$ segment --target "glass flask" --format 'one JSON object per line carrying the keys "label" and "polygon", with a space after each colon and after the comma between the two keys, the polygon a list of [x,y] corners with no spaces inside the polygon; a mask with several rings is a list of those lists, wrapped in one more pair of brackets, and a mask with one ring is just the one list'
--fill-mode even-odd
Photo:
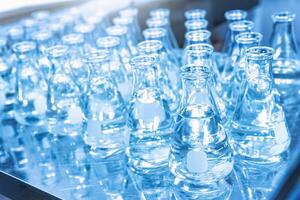
{"label": "glass flask", "polygon": [[87,66],[83,64],[82,59],[81,59],[85,52],[86,51],[90,51],[85,48],[84,43],[84,37],[82,34],[78,33],[74,33],[72,34],[64,35],[62,38],[63,44],[67,46],[68,48],[68,58],[69,56],[68,62],[64,64],[66,65],[70,65],[68,67],[69,69],[70,77],[76,85],[80,90],[81,102],[81,106],[84,111],[87,104],[87,93],[89,86],[89,76],[90,72],[88,67]]}
{"label": "glass flask", "polygon": [[104,17],[103,13],[99,12],[100,13],[92,14],[87,14],[83,16],[83,19],[85,23],[93,25],[95,28],[94,32],[95,38],[96,39],[105,35],[105,15]]}
{"label": "glass flask", "polygon": [[167,38],[168,42],[170,42],[171,47],[173,50],[177,50],[178,49],[178,45],[175,37],[172,30],[170,25],[169,20],[168,18],[155,18],[153,17],[146,20],[146,25],[147,23],[148,28],[164,28],[166,31]]}
{"label": "glass flask", "polygon": [[[120,37],[120,45],[119,50],[121,57],[122,61],[124,64],[127,70],[130,72],[132,71],[129,63],[132,56],[137,54],[137,50],[138,49],[130,49],[128,42],[128,37],[127,35],[128,31],[127,27],[123,26],[119,26],[115,25],[116,26],[111,26],[107,28],[106,29],[106,33],[110,36]],[[134,52],[135,50],[136,52]]]}
{"label": "glass flask", "polygon": [[230,128],[231,132],[230,136],[231,144],[237,156],[244,160],[248,160],[259,163],[270,163],[279,161],[287,150],[290,144],[290,138],[289,131],[286,125],[285,116],[280,100],[280,96],[274,84],[271,70],[272,70],[271,66],[273,54],[273,49],[269,47],[258,46],[256,47],[252,47],[246,50],[246,61],[245,76],[235,110]]}
{"label": "glass flask", "polygon": [[170,148],[170,140],[173,133],[173,119],[170,110],[166,101],[163,97],[162,91],[160,90],[157,72],[157,60],[155,56],[145,55],[135,57],[131,60],[134,71],[134,88],[132,97],[129,103],[128,118],[127,124],[130,131],[129,142],[129,146],[126,152],[130,171],[134,174],[136,186],[140,193],[149,199],[164,195],[169,195],[168,184],[168,159]]}
{"label": "glass flask", "polygon": [[39,68],[37,60],[36,47],[35,43],[28,41],[24,41],[13,45],[13,50],[17,56],[16,71],[16,96],[14,108],[16,120],[21,124],[25,124],[29,125],[34,124],[36,125],[44,123],[46,110],[47,110],[47,86],[45,81]]}
{"label": "glass flask", "polygon": [[15,76],[14,78],[15,73],[14,73],[12,65],[9,63],[8,58],[8,54],[9,56],[7,45],[7,41],[4,37],[0,37],[0,88],[1,86],[0,93],[0,112],[2,116],[0,119],[3,118],[8,117],[12,115],[14,100],[15,102]]}
{"label": "glass flask", "polygon": [[110,71],[110,64],[109,60],[111,57],[110,52],[105,50],[100,50],[84,55],[84,63],[89,66],[92,73],[90,83],[89,100],[87,120],[87,129],[84,137],[84,141],[87,148],[88,156],[91,167],[99,180],[102,187],[110,199],[115,199],[122,195],[122,193],[125,187],[126,179],[125,145],[125,138],[127,134],[126,121],[127,112],[125,103],[115,84],[113,83]]}
{"label": "glass flask", "polygon": [[124,65],[119,54],[120,42],[120,38],[111,36],[108,36],[104,37],[98,38],[97,43],[98,47],[105,50],[109,51],[110,56],[109,63],[110,63],[109,68],[110,73],[112,78],[116,84],[124,100],[125,100],[127,103],[130,98],[132,94],[132,78],[133,80],[132,74],[132,70],[128,71],[126,70]]}
{"label": "glass flask", "polygon": [[187,32],[199,30],[203,30],[207,29],[208,23],[209,22],[205,19],[192,19],[194,20],[189,20],[185,21],[184,26],[185,24],[186,32]]}
{"label": "glass flask", "polygon": [[181,87],[181,83],[179,73],[179,67],[175,64],[168,58],[168,55],[164,49],[162,43],[158,40],[147,40],[138,44],[138,48],[140,55],[155,55],[157,59],[157,72],[158,78],[160,85],[164,98],[167,102],[169,107],[172,114],[175,114],[178,108],[179,104],[180,93]]}
{"label": "glass flask", "polygon": [[173,177],[173,185],[175,196],[179,199],[222,199],[230,193],[231,188],[223,180],[228,177],[233,168],[233,154],[228,142],[227,135],[221,121],[220,113],[211,91],[212,75],[209,65],[185,65],[182,70],[183,82],[183,95],[178,115],[175,122],[175,127],[174,136],[171,145],[171,150],[169,160],[169,167]]}
{"label": "glass flask", "polygon": [[22,21],[21,22],[22,26],[23,26],[25,38],[26,40],[30,40],[31,39],[31,35],[35,32],[38,31],[38,22],[35,20],[31,18],[27,18],[29,19],[26,19]]}
{"label": "glass flask", "polygon": [[226,84],[226,83],[230,83],[231,80],[234,73],[234,68],[233,63],[235,63],[239,52],[238,46],[236,42],[235,37],[239,34],[245,32],[250,32],[252,31],[254,27],[254,23],[252,21],[246,20],[240,20],[242,21],[233,22],[229,24],[230,30],[231,40],[229,48],[228,46],[227,59],[226,57],[224,68],[221,74],[222,82],[225,82],[222,84],[225,84],[224,89],[225,90],[227,89]]}
{"label": "glass flask", "polygon": [[[247,16],[248,15],[246,11],[242,10],[230,10],[225,12],[224,16],[227,22],[228,26],[229,26],[230,23],[237,21],[245,20]],[[230,33],[230,29],[227,29],[223,49],[222,51],[225,53],[228,52],[230,46],[231,46],[230,44],[232,40],[231,34]]]}
{"label": "glass flask", "polygon": [[134,18],[132,17],[124,17],[120,16],[113,19],[113,23],[116,25],[125,26],[128,28],[128,37],[130,38],[129,42],[129,46],[133,46],[130,48],[132,48],[136,47],[139,41],[137,35],[141,33],[138,33],[138,30],[136,30],[136,27],[134,23]]}
{"label": "glass flask", "polygon": [[272,15],[273,23],[273,31],[271,37],[271,45],[274,49],[274,58],[272,66],[275,83],[277,88],[280,93],[283,104],[285,110],[288,123],[290,128],[294,127],[295,121],[295,113],[299,112],[299,106],[300,97],[299,99],[300,91],[300,61],[297,45],[295,38],[294,31],[294,26],[295,14],[290,12],[279,12]]}
{"label": "glass flask", "polygon": [[142,37],[141,30],[138,20],[138,16],[139,12],[137,8],[133,7],[129,7],[124,9],[119,12],[120,17],[132,17],[134,20],[134,24],[136,32],[137,30],[136,35],[136,37],[138,42],[143,40]]}
{"label": "glass flask", "polygon": [[25,35],[23,27],[19,26],[14,26],[10,28],[7,31],[7,36],[8,44],[8,48],[9,46],[11,50],[14,43],[21,42],[23,39],[24,41]]}
{"label": "glass flask", "polygon": [[45,10],[40,10],[35,12],[34,12],[31,14],[32,18],[38,21],[39,24],[40,22],[40,25],[47,23],[49,20],[50,18],[51,20],[51,13],[49,11]]}
{"label": "glass flask", "polygon": [[207,30],[198,30],[194,31],[190,31],[185,34],[185,39],[184,48],[185,48],[189,45],[202,43],[206,43],[211,44],[210,40],[211,34],[211,32]]}
{"label": "glass flask", "polygon": [[243,82],[245,78],[245,70],[246,66],[245,53],[247,49],[251,47],[257,46],[259,45],[261,40],[262,40],[262,36],[260,33],[254,32],[244,32],[246,33],[241,33],[236,36],[235,38],[238,50],[235,61],[234,59],[231,64],[233,72],[227,82],[223,84],[223,88],[221,95],[222,99],[225,101],[226,105],[226,111],[228,118],[231,118],[233,114],[241,88]]}
{"label": "glass flask", "polygon": [[91,24],[85,24],[81,23],[83,24],[77,24],[74,28],[75,33],[77,33],[82,34],[84,41],[84,51],[90,51],[95,50],[96,43],[94,34],[95,28],[95,26]]}
{"label": "glass flask", "polygon": [[192,10],[188,10],[184,12],[185,19],[188,20],[200,19],[204,19],[207,13],[206,10],[202,9],[190,9]]}
{"label": "glass flask", "polygon": [[205,43],[201,43],[199,44],[195,44],[187,46],[184,52],[183,62],[182,60],[183,65],[200,65],[209,66],[212,76],[212,84],[211,91],[217,105],[220,111],[221,116],[223,123],[227,122],[226,109],[224,100],[218,95],[222,89],[221,86],[219,79],[219,75],[215,62],[212,58],[213,54],[213,49],[212,45]]}

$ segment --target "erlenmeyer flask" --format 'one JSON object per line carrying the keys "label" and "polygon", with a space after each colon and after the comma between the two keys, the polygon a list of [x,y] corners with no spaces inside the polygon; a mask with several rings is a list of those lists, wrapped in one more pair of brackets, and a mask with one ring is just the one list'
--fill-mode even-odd
{"label": "erlenmeyer flask", "polygon": [[184,24],[186,29],[186,33],[187,32],[199,30],[203,30],[207,29],[208,23],[209,22],[205,19],[195,19],[191,20],[187,20]]}
{"label": "erlenmeyer flask", "polygon": [[156,56],[144,55],[132,58],[132,64],[134,71],[134,92],[129,105],[128,126],[130,130],[129,147],[127,153],[129,167],[135,177],[137,188],[142,195],[151,196],[156,196],[162,193],[169,193],[167,179],[169,174],[168,171],[168,159],[170,148],[170,141],[173,130],[173,119],[170,110],[166,101],[163,97],[162,91],[160,90],[157,72],[157,63]]}
{"label": "erlenmeyer flask", "polygon": [[179,67],[173,63],[171,61],[168,57],[168,55],[164,49],[162,44],[160,41],[156,40],[148,40],[142,42],[138,44],[138,48],[140,55],[153,55],[157,57],[157,72],[158,78],[162,92],[164,95],[164,97],[168,104],[171,112],[175,114],[179,105],[179,100],[181,85],[179,74]]}
{"label": "erlenmeyer flask", "polygon": [[271,66],[273,54],[273,48],[259,46],[257,47],[252,47],[246,50],[246,65],[245,74],[246,74],[237,103],[231,125],[231,132],[230,136],[231,144],[236,154],[242,159],[260,163],[275,162],[281,159],[281,155],[285,153],[289,146],[290,142],[290,136],[286,124],[284,112],[280,102],[280,95],[275,87],[271,71]]}
{"label": "erlenmeyer flask", "polygon": [[232,68],[233,66],[233,71],[230,80],[225,83],[227,84],[223,84],[223,88],[224,88],[221,92],[221,98],[225,101],[226,105],[226,111],[228,118],[231,118],[235,108],[237,101],[241,88],[241,86],[245,78],[245,70],[246,66],[245,53],[246,50],[251,47],[258,46],[262,38],[262,34],[255,32],[244,32],[246,33],[241,33],[239,34],[235,37],[236,43],[238,47],[238,53],[235,60],[231,63]]}
{"label": "erlenmeyer flask", "polygon": [[230,174],[233,168],[233,154],[228,142],[227,135],[221,121],[220,112],[212,95],[211,89],[212,76],[210,67],[206,65],[187,65],[182,68],[183,84],[183,97],[181,103],[180,110],[175,123],[175,131],[173,139],[171,143],[171,151],[169,161],[169,167],[172,174],[174,176],[173,183],[175,194],[179,199],[185,199],[193,197],[193,199],[209,199],[225,197],[229,195],[232,189],[224,179]]}
{"label": "erlenmeyer flask", "polygon": [[295,14],[290,12],[280,12],[272,15],[273,23],[273,32],[271,38],[271,44],[274,49],[273,72],[275,83],[277,88],[280,93],[283,104],[285,110],[288,123],[290,128],[294,127],[295,121],[295,113],[299,113],[300,91],[300,60],[294,33],[294,24]]}
{"label": "erlenmeyer flask", "polygon": [[[132,73],[132,69],[127,70],[124,65],[119,54],[120,40],[118,37],[108,36],[104,37],[102,37],[97,40],[97,44],[100,49],[103,49],[109,51],[110,57],[109,61],[110,65],[109,69],[110,71],[111,78],[113,79],[117,86],[123,98],[126,102],[128,101],[132,94],[132,80],[133,82]],[[126,67],[130,67],[132,66],[128,66]]]}
{"label": "erlenmeyer flask", "polygon": [[190,9],[192,10],[188,10],[184,12],[184,13],[186,20],[200,19],[204,19],[206,15],[206,10],[202,9]]}
{"label": "erlenmeyer flask", "polygon": [[17,56],[16,75],[16,100],[14,109],[15,111],[15,117],[18,122],[25,125],[37,125],[45,123],[45,115],[47,108],[46,104],[47,100],[47,86],[42,74],[40,71],[37,60],[36,50],[36,46],[34,42],[24,41],[13,45],[13,50]]}
{"label": "erlenmeyer flask", "polygon": [[109,60],[111,56],[109,51],[103,50],[98,50],[84,55],[84,63],[90,67],[91,75],[89,94],[89,102],[87,114],[87,129],[84,135],[84,141],[87,149],[89,161],[93,170],[101,184],[102,187],[109,197],[112,197],[109,199],[114,199],[113,197],[121,196],[125,187],[126,175],[125,149],[126,126],[126,106],[121,96],[112,80],[110,73],[110,67]]}
{"label": "erlenmeyer flask", "polygon": [[[229,27],[229,24],[235,21],[245,20],[247,16],[247,12],[242,10],[230,10],[225,12],[224,16],[227,22],[227,23]],[[223,50],[221,50],[225,53],[228,52],[228,51],[232,38],[230,33],[230,29],[227,28],[226,35],[224,43]]]}

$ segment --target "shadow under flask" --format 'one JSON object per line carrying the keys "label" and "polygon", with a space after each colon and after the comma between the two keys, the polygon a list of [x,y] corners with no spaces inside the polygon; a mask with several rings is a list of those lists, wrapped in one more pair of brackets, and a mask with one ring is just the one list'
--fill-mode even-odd
{"label": "shadow under flask", "polygon": [[210,86],[212,79],[211,71],[208,66],[196,65],[185,65],[182,70],[184,94],[182,98],[180,110],[175,122],[174,136],[171,143],[171,151],[169,159],[169,167],[173,177],[173,186],[175,191],[181,193],[180,196],[184,199],[195,195],[197,196],[218,195],[217,193],[209,192],[209,188],[212,189],[209,185],[224,179],[231,173],[233,166],[233,154],[228,142],[227,135],[221,121],[220,112],[212,95],[211,96]]}
{"label": "shadow under flask", "polygon": [[134,171],[138,171],[142,173],[146,173],[150,171],[156,171],[165,168],[168,164],[168,157],[170,149],[170,139],[173,132],[173,119],[170,110],[166,101],[163,97],[158,81],[157,70],[157,61],[155,57],[156,56],[144,55],[133,58],[131,62],[134,70],[134,88],[132,97],[129,103],[129,108],[128,112],[129,114],[127,123],[130,130],[129,147],[127,154],[130,168]]}
{"label": "shadow under flask", "polygon": [[280,95],[275,86],[271,71],[272,70],[271,66],[273,54],[273,49],[269,47],[258,46],[256,47],[252,47],[246,50],[246,62],[245,77],[237,103],[233,117],[230,130],[231,130],[230,139],[231,144],[237,156],[245,160],[261,163],[272,162],[276,162],[281,159],[281,155],[286,152],[290,144],[290,136],[289,131],[286,125],[285,115],[282,106],[281,107]]}
{"label": "shadow under flask", "polygon": [[24,41],[13,45],[13,50],[17,56],[16,77],[16,100],[14,109],[15,111],[15,117],[18,122],[25,125],[38,125],[44,123],[47,106],[47,86],[42,74],[40,71],[37,61],[36,47],[35,43],[28,41]]}

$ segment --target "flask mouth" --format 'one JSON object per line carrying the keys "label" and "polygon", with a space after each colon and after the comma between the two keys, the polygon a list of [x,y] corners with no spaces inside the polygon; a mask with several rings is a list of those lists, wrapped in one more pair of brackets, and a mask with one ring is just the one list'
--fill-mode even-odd
{"label": "flask mouth", "polygon": [[93,63],[91,64],[101,63],[107,61],[109,61],[110,56],[109,51],[105,50],[96,50],[89,52],[84,55],[83,57],[83,61],[86,63]]}
{"label": "flask mouth", "polygon": [[213,52],[213,46],[209,44],[203,43],[199,43],[201,44],[193,44],[186,47],[186,53],[193,56],[207,56],[212,54]]}
{"label": "flask mouth", "polygon": [[49,18],[51,14],[50,12],[45,10],[40,10],[42,11],[33,12],[31,16],[35,19],[40,20],[44,20],[49,19]]}
{"label": "flask mouth", "polygon": [[107,34],[111,36],[121,36],[127,34],[128,29],[127,28],[126,26],[114,25],[115,26],[111,26],[107,28],[106,29]]}
{"label": "flask mouth", "polygon": [[17,27],[13,27],[8,30],[8,36],[13,39],[19,39],[19,38],[21,39],[23,37],[24,33],[24,31],[22,27],[15,26]]}
{"label": "flask mouth", "polygon": [[33,33],[31,38],[35,41],[40,42],[49,40],[52,36],[51,32],[45,31],[39,31],[34,33]]}
{"label": "flask mouth", "polygon": [[19,42],[14,44],[12,48],[15,53],[17,54],[21,54],[30,52],[35,50],[36,48],[36,44],[34,42],[28,41],[22,41],[24,42]]}
{"label": "flask mouth", "polygon": [[157,28],[166,26],[168,24],[168,20],[165,18],[152,18],[154,17],[147,19],[146,22],[147,26],[151,28]]}
{"label": "flask mouth", "polygon": [[150,16],[156,18],[168,18],[170,15],[170,10],[166,8],[159,8],[157,9],[151,10],[150,12]]}
{"label": "flask mouth", "polygon": [[162,28],[147,28],[149,29],[145,29],[143,32],[143,36],[147,39],[153,39],[160,38],[166,36],[166,29]]}
{"label": "flask mouth", "polygon": [[105,37],[100,37],[99,40],[98,38],[96,42],[98,47],[101,48],[108,48],[117,47],[120,43],[120,39],[117,37],[111,36],[107,36]]}
{"label": "flask mouth", "polygon": [[133,17],[117,17],[113,19],[113,23],[116,25],[127,26],[133,23]]}
{"label": "flask mouth", "polygon": [[230,30],[235,31],[241,32],[244,31],[250,31],[254,28],[254,24],[253,21],[247,20],[240,20],[242,21],[238,21],[232,22],[229,24]]}
{"label": "flask mouth", "polygon": [[191,30],[193,30],[206,29],[208,25],[208,23],[206,19],[193,19],[191,20],[187,20],[185,23],[185,25],[186,29]]}
{"label": "flask mouth", "polygon": [[156,56],[154,55],[140,55],[142,56],[137,56],[132,58],[130,61],[130,64],[134,67],[132,68],[138,69],[142,69],[146,67],[150,67],[154,66],[157,60]]}
{"label": "flask mouth", "polygon": [[282,12],[278,12],[273,14],[272,17],[273,21],[276,22],[290,22],[294,20],[296,16],[294,13],[288,11],[284,11]]}
{"label": "flask mouth", "polygon": [[95,16],[93,15],[85,15],[83,18],[86,23],[91,24],[95,24],[93,25],[99,24],[101,23],[103,19],[103,15],[97,14]]}
{"label": "flask mouth", "polygon": [[226,11],[224,15],[227,21],[236,21],[245,19],[247,16],[247,12],[243,10],[238,10],[238,9],[236,10],[232,10]]}
{"label": "flask mouth", "polygon": [[206,80],[206,79],[210,77],[211,73],[210,67],[209,66],[201,65],[196,65],[192,64],[194,65],[186,65],[182,67],[181,71],[183,79],[191,80],[200,79]]}
{"label": "flask mouth", "polygon": [[273,48],[265,46],[255,46],[257,47],[252,47],[246,50],[246,58],[249,60],[259,60],[272,59],[273,57],[273,52],[274,52]]}
{"label": "flask mouth", "polygon": [[52,46],[46,49],[45,51],[47,55],[51,58],[58,58],[66,55],[68,51],[68,47],[64,45],[54,45],[56,46]]}
{"label": "flask mouth", "polygon": [[207,30],[197,30],[195,31],[190,31],[185,34],[185,38],[190,41],[199,41],[201,42],[209,40],[211,36],[211,32]]}
{"label": "flask mouth", "polygon": [[157,51],[160,51],[163,47],[162,43],[160,42],[162,41],[156,40],[145,40],[147,41],[140,42],[137,46],[140,53],[157,53]]}
{"label": "flask mouth", "polygon": [[122,10],[119,12],[120,16],[131,17],[136,17],[134,16],[138,15],[138,9],[136,8],[130,7],[132,8],[127,8],[123,10]]}
{"label": "flask mouth", "polygon": [[76,25],[74,29],[75,31],[75,32],[83,34],[90,33],[94,31],[94,25],[92,24],[80,24]]}
{"label": "flask mouth", "polygon": [[262,39],[263,35],[261,33],[255,32],[244,32],[246,33],[241,33],[236,36],[235,39],[238,44],[248,44],[259,43]]}
{"label": "flask mouth", "polygon": [[195,19],[204,19],[206,15],[206,10],[202,9],[193,9],[185,11],[184,16],[185,14],[185,18],[188,20]]}
{"label": "flask mouth", "polygon": [[62,38],[63,43],[67,45],[73,45],[82,44],[84,42],[84,38],[82,34],[78,33],[74,33],[72,34],[64,35]]}
{"label": "flask mouth", "polygon": [[25,28],[31,28],[36,26],[39,24],[35,21],[37,20],[32,19],[28,18],[30,19],[26,19],[22,22],[24,23],[22,23]]}

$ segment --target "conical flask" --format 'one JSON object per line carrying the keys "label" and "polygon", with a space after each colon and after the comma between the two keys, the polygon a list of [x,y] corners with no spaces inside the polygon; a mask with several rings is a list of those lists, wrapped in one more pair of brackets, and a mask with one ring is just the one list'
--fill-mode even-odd
{"label": "conical flask", "polygon": [[273,23],[273,32],[271,38],[271,45],[274,49],[273,74],[276,86],[280,93],[283,103],[289,125],[291,128],[295,123],[295,113],[299,112],[300,78],[300,60],[294,33],[294,26],[295,14],[290,12],[279,12],[272,15]]}
{"label": "conical flask", "polygon": [[[174,176],[173,183],[175,194],[180,199],[185,199],[193,197],[193,199],[211,199],[221,197],[225,193],[230,193],[232,187],[227,187],[226,183],[222,184],[225,178],[231,173],[233,166],[233,156],[224,127],[222,126],[220,112],[212,95],[210,87],[212,80],[212,74],[209,66],[201,65],[187,65],[182,68],[183,84],[183,95],[179,113],[176,119],[174,136],[171,145],[171,151],[169,161],[169,167],[172,174]],[[219,184],[219,188],[215,186]]]}
{"label": "conical flask", "polygon": [[245,78],[245,70],[246,66],[245,53],[246,50],[251,47],[258,46],[262,38],[262,34],[255,32],[244,32],[246,33],[241,33],[236,36],[235,38],[238,48],[238,53],[235,60],[233,60],[231,64],[233,68],[233,71],[231,79],[227,82],[228,83],[222,86],[226,88],[226,91],[225,89],[220,92],[222,92],[221,96],[224,101],[225,101],[226,105],[226,111],[228,118],[231,118],[235,108],[239,94],[240,94],[241,86]]}
{"label": "conical flask", "polygon": [[186,20],[199,19],[204,19],[207,13],[206,10],[202,9],[190,9],[192,10],[188,10],[184,12],[184,17],[185,15]]}
{"label": "conical flask", "polygon": [[271,65],[273,54],[273,49],[269,47],[257,46],[259,47],[252,47],[246,50],[246,74],[237,103],[231,125],[231,131],[230,136],[231,144],[236,154],[243,159],[249,160],[260,163],[267,162],[277,162],[289,147],[290,141],[289,131],[286,125],[285,116],[280,100],[280,95],[275,87],[271,71]]}

